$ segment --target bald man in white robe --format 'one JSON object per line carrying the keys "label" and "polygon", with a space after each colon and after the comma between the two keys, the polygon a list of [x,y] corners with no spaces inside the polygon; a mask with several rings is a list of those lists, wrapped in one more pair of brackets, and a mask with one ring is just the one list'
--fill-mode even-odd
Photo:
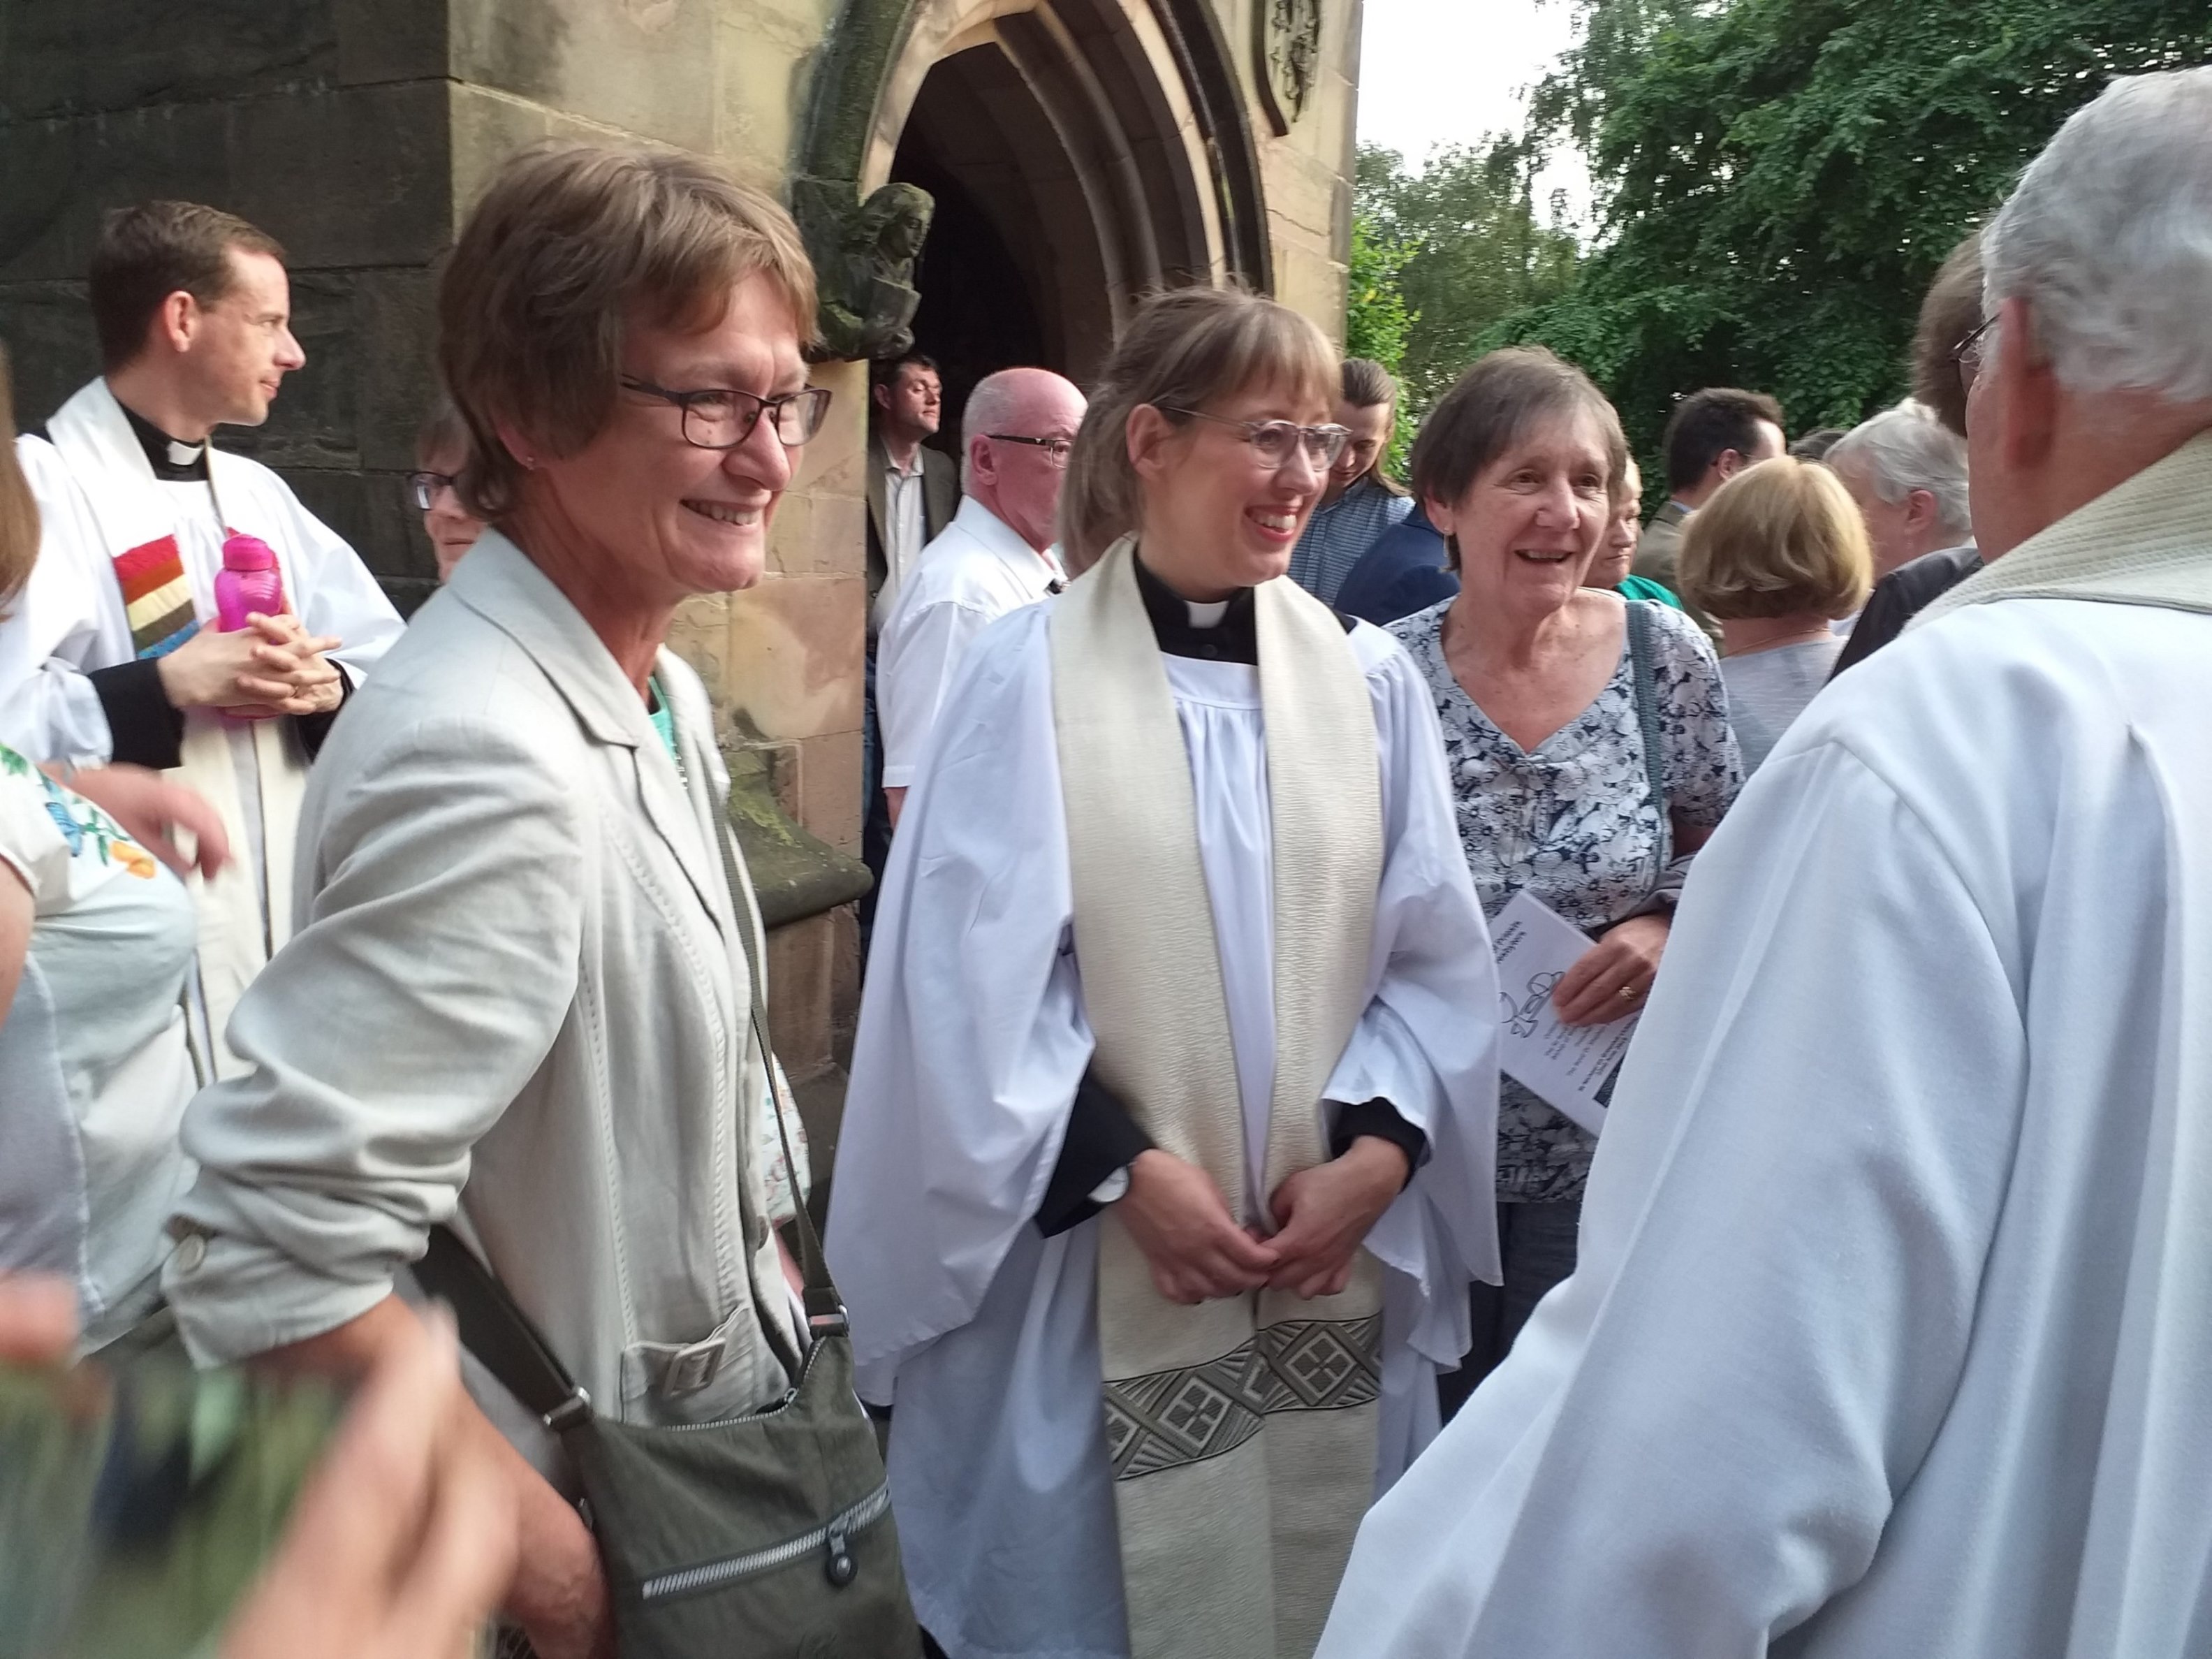
{"label": "bald man in white robe", "polygon": [[2176,1659],[2212,1645],[2212,69],[2119,82],[2066,126],[1984,234],[1990,315],[1966,351],[1975,528],[1990,565],[1936,604],[1903,641],[1822,692],[1700,855],[1591,1174],[1577,1273],[1541,1304],[1510,1358],[1365,1522],[1320,1651],[1322,1659]]}

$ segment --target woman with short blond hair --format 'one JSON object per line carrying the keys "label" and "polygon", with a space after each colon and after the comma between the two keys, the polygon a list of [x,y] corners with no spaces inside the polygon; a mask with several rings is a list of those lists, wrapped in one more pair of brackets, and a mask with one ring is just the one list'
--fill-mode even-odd
{"label": "woman with short blond hair", "polygon": [[1148,301],[1114,350],[1079,433],[1064,504],[1097,562],[1059,598],[1008,615],[977,638],[906,806],[878,912],[830,1225],[830,1254],[849,1297],[862,1395],[896,1407],[890,1474],[916,1608],[949,1654],[1182,1656],[1310,1655],[1359,1515],[1436,1431],[1434,1372],[1457,1355],[1468,1283],[1495,1272],[1487,1192],[1494,1122],[1495,969],[1462,859],[1427,693],[1387,634],[1338,617],[1283,574],[1346,434],[1332,419],[1337,364],[1310,321],[1254,295],[1192,289]]}
{"label": "woman with short blond hair", "polygon": [[[301,826],[304,926],[241,1002],[230,1031],[251,1071],[197,1097],[185,1133],[202,1175],[181,1204],[167,1287],[186,1341],[203,1363],[276,1352],[289,1365],[345,1373],[364,1369],[414,1316],[393,1283],[452,1217],[601,1416],[634,1425],[703,1425],[775,1407],[795,1385],[795,1332],[758,1149],[771,1070],[752,1032],[759,920],[724,817],[727,783],[706,690],[664,642],[680,605],[759,580],[773,515],[830,395],[808,386],[802,349],[814,325],[812,276],[795,227],[775,203],[694,157],[567,143],[527,151],[501,169],[465,225],[440,285],[441,371],[472,437],[459,493],[489,526],[345,710],[316,767]],[[594,1537],[567,1497],[575,1471],[539,1419],[487,1391],[512,1449],[472,1418],[511,1475],[523,1547],[503,1607],[544,1659],[609,1651],[610,1591]],[[859,1573],[896,1571],[896,1542],[880,1527],[850,1539]]]}
{"label": "woman with short blond hair", "polygon": [[1784,457],[1755,465],[1728,481],[1686,526],[1677,570],[1686,599],[1721,623],[1723,655],[1720,668],[1747,775],[1755,769],[1829,677],[1845,643],[1830,624],[1856,613],[1865,602],[1872,583],[1871,554],[1864,521],[1843,483],[1826,465]]}

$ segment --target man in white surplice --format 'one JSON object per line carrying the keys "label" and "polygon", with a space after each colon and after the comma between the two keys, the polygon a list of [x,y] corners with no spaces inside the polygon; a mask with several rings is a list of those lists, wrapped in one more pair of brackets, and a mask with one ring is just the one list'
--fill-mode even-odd
{"label": "man in white surplice", "polygon": [[1986,568],[1931,605],[1902,641],[1828,687],[1784,739],[1698,859],[1591,1174],[1577,1273],[1542,1303],[1510,1357],[1364,1523],[1322,1650],[1327,1659],[1746,1658],[1771,1652],[1822,1659],[2177,1659],[2212,1651],[2212,68],[2118,82],[2063,128],[1984,234],[1987,318],[1960,346],[1969,394],[1972,510]]}
{"label": "man in white surplice", "polygon": [[1013,368],[988,376],[972,391],[963,415],[963,496],[955,519],[927,547],[902,582],[878,638],[877,701],[883,749],[882,782],[894,826],[908,788],[969,643],[995,617],[1061,590],[1066,574],[1052,549],[1060,488],[1085,402],[1079,389],[1059,374],[1035,368]]}
{"label": "man in white surplice", "polygon": [[[212,445],[217,424],[260,425],[284,376],[306,361],[289,329],[289,289],[279,246],[246,222],[202,204],[155,201],[109,214],[94,250],[88,288],[105,369],[16,448],[43,519],[40,556],[19,603],[0,623],[0,740],[34,760],[88,764],[133,763],[170,771],[208,799],[226,822],[234,861],[213,879],[192,878],[200,932],[192,1028],[204,1068],[233,1071],[222,1032],[236,999],[290,931],[294,836],[307,766],[343,699],[402,631],[400,620],[352,549],[309,513],[274,471]],[[229,532],[258,538],[275,553],[283,611],[231,632],[218,629],[215,585]]]}
{"label": "man in white surplice", "polygon": [[[1435,716],[1418,675],[1387,635],[1339,618],[1279,576],[1342,429],[1326,426],[1334,363],[1310,324],[1254,296],[1188,289],[1148,304],[1126,334],[1077,443],[1061,520],[1079,548],[1101,444],[1140,455],[1145,538],[1119,542],[1066,594],[998,620],[974,644],[906,805],[878,915],[828,1229],[830,1260],[849,1302],[862,1396],[896,1408],[888,1462],[916,1609],[952,1659],[1310,1655],[1359,1512],[1436,1431],[1434,1374],[1464,1351],[1468,1282],[1494,1276],[1495,978],[1486,929],[1457,842]],[[1164,1345],[1199,1333],[1192,1370],[1173,1374],[1226,1416],[1179,1419],[1189,1443],[1168,1445],[1175,1400],[1107,1424],[1115,1339],[1103,1315],[1127,1293],[1133,1239],[1159,1294],[1143,1315]],[[1341,1328],[1380,1334],[1355,1368],[1282,1377],[1284,1331],[1317,1332],[1366,1285],[1374,1311]],[[1283,860],[1285,846],[1356,843],[1363,799],[1378,809],[1365,877],[1318,893]],[[1179,1490],[1200,1493],[1150,1542],[1171,1544],[1168,1563],[1132,1556],[1131,1508]],[[1202,351],[1172,398],[1152,385],[1173,343],[1212,337],[1212,369],[1241,362],[1259,383],[1207,381]],[[1316,912],[1359,918],[1297,985],[1276,974]],[[1152,1036],[1222,1083],[1218,1094],[1169,1111],[1176,1078],[1139,1057]],[[1299,738],[1350,714],[1341,771],[1313,780]],[[1340,983],[1344,1016],[1316,1053],[1304,980]],[[1115,868],[1115,849],[1182,795],[1186,825]],[[1256,1503],[1203,1482],[1273,1446]],[[1304,1449],[1365,1407],[1358,1460]],[[1210,1106],[1224,1158],[1195,1168],[1188,1120]],[[1268,662],[1299,664],[1344,689],[1306,702],[1297,676]],[[1182,1246],[1161,1237],[1166,1193],[1185,1204]],[[1130,749],[1124,710],[1165,722]],[[1247,1338],[1227,1362],[1206,1341],[1224,1328]],[[1194,991],[1143,1001],[1195,967]],[[1308,1066],[1287,1116],[1276,1085]],[[1321,1149],[1281,1164],[1286,1133]],[[1344,1236],[1319,1241],[1332,1203]]]}

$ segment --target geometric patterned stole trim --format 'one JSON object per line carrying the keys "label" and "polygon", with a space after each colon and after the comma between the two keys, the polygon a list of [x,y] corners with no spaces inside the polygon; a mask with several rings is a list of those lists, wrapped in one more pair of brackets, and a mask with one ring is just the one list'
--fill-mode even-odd
{"label": "geometric patterned stole trim", "polygon": [[1108,1447],[1114,1480],[1128,1480],[1222,1455],[1260,1433],[1266,1417],[1277,1413],[1340,1411],[1366,1405],[1380,1398],[1382,1317],[1377,1314],[1350,1320],[1286,1320],[1261,1328],[1246,1343],[1214,1361],[1104,1383]]}

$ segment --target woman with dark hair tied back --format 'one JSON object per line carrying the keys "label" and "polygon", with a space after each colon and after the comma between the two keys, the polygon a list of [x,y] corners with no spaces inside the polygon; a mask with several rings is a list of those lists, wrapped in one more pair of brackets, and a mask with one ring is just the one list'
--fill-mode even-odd
{"label": "woman with dark hair tied back", "polygon": [[[1466,859],[1488,916],[1525,891],[1590,935],[1594,943],[1552,993],[1552,1003],[1567,1024],[1603,1024],[1640,1010],[1653,982],[1690,858],[1717,824],[1741,781],[1717,661],[1703,633],[1678,610],[1583,586],[1608,527],[1628,452],[1615,411],[1586,375],[1541,348],[1510,348],[1480,359],[1427,416],[1413,453],[1413,486],[1462,583],[1459,596],[1391,625],[1428,683],[1441,723]],[[1443,1379],[1448,1412],[1501,1359],[1539,1299],[1574,1269],[1577,1218],[1596,1138],[1509,1076],[1501,1085],[1497,1194],[1504,1289],[1475,1291],[1474,1346],[1459,1373]]]}
{"label": "woman with dark hair tied back", "polygon": [[1413,507],[1405,486],[1390,475],[1388,465],[1399,396],[1397,381],[1382,365],[1369,359],[1348,358],[1340,362],[1334,418],[1350,434],[1328,473],[1322,497],[1291,556],[1290,577],[1326,603],[1334,603],[1348,574],[1379,536],[1405,520]]}
{"label": "woman with dark hair tied back", "polygon": [[[795,1318],[771,1201],[777,1084],[763,1031],[760,919],[725,816],[728,784],[705,688],[664,641],[680,605],[760,580],[771,518],[830,395],[805,383],[815,291],[798,230],[775,202],[694,157],[555,143],[510,160],[472,211],[441,282],[441,372],[471,435],[458,493],[489,527],[346,710],[316,769],[301,822],[303,926],[239,1008],[230,1030],[249,1074],[201,1093],[185,1130],[201,1176],[180,1205],[167,1285],[185,1340],[203,1363],[270,1354],[294,1368],[362,1370],[416,1317],[395,1283],[405,1269],[460,1311],[463,1340],[489,1372],[470,1431],[499,1450],[517,1504],[522,1550],[503,1609],[544,1659],[584,1659],[618,1642],[625,1659],[915,1650],[872,1433],[851,1396],[841,1329]],[[807,1309],[827,1318],[834,1294],[808,1248]]]}
{"label": "woman with dark hair tied back", "polygon": [[1060,1654],[1096,1659],[1307,1659],[1363,1512],[1436,1431],[1434,1374],[1463,1347],[1466,1286],[1491,1274],[1496,970],[1461,852],[1425,687],[1385,633],[1340,619],[1283,574],[1346,433],[1331,420],[1338,366],[1310,320],[1244,292],[1186,289],[1139,307],[1105,368],[1077,440],[1061,505],[1068,544],[1090,567],[1061,596],[1004,617],[978,637],[905,809],[878,911],[830,1224],[830,1252],[849,1292],[863,1397],[896,1407],[889,1444],[892,1488],[918,1612],[951,1656]]}

